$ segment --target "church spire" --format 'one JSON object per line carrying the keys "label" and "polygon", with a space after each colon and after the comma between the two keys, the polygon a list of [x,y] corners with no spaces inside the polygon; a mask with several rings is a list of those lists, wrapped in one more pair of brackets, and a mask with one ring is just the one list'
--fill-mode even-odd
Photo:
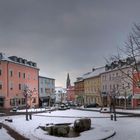
{"label": "church spire", "polygon": [[70,85],[71,86],[70,80],[69,73],[67,75],[66,87],[67,89]]}

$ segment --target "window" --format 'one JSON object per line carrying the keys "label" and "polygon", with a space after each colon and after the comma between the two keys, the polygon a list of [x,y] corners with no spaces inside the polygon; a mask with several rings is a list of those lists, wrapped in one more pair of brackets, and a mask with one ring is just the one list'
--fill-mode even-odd
{"label": "window", "polygon": [[115,85],[113,85],[113,89],[115,89]]}
{"label": "window", "polygon": [[20,79],[21,76],[21,73],[19,71],[18,75]]}
{"label": "window", "polygon": [[43,88],[41,88],[41,93],[43,93]]}
{"label": "window", "polygon": [[0,83],[0,90],[2,90],[2,83]]}
{"label": "window", "polygon": [[103,91],[104,89],[104,84],[103,86]]}
{"label": "window", "polygon": [[109,76],[109,80],[111,80],[111,73]]}
{"label": "window", "polygon": [[21,90],[21,84],[19,84],[19,90]]}
{"label": "window", "polygon": [[105,90],[107,90],[107,85],[105,85]]}
{"label": "window", "polygon": [[119,85],[117,83],[117,91],[119,89]]}
{"label": "window", "polygon": [[9,75],[10,73],[10,77],[14,76],[13,75],[13,71],[11,69]]}
{"label": "window", "polygon": [[36,103],[36,98],[33,98],[33,103]]}
{"label": "window", "polygon": [[128,83],[128,88],[130,88],[130,83]]}
{"label": "window", "polygon": [[45,88],[45,93],[47,93],[47,88]]}
{"label": "window", "polygon": [[25,73],[23,73],[23,77],[25,80]]}
{"label": "window", "polygon": [[112,89],[112,85],[110,85],[110,91]]}
{"label": "window", "polygon": [[25,98],[22,98],[21,102],[22,100],[22,105],[25,104]]}
{"label": "window", "polygon": [[105,82],[106,80],[106,75],[104,76],[105,78]]}
{"label": "window", "polygon": [[112,75],[112,80],[114,80],[114,72]]}
{"label": "window", "polygon": [[14,83],[10,82],[10,90],[13,90],[13,84]]}
{"label": "window", "polygon": [[0,98],[0,107],[3,107],[4,105],[4,98]]}
{"label": "window", "polygon": [[10,99],[10,105],[12,106],[16,105],[14,103],[14,99]]}
{"label": "window", "polygon": [[0,68],[0,77],[2,74],[2,70]]}

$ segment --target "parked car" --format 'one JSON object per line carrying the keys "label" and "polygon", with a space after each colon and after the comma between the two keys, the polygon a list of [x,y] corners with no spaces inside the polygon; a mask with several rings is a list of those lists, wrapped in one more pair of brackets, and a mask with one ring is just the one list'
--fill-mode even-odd
{"label": "parked car", "polygon": [[100,112],[103,113],[110,113],[110,108],[104,107],[105,108],[101,108]]}
{"label": "parked car", "polygon": [[65,104],[65,106],[67,109],[71,109],[70,108],[69,104]]}
{"label": "parked car", "polygon": [[16,112],[18,109],[18,107],[13,107],[12,110],[14,112]]}
{"label": "parked car", "polygon": [[77,107],[77,104],[76,104],[72,102],[69,102],[67,103],[70,108],[74,108]]}
{"label": "parked car", "polygon": [[66,110],[68,108],[64,105],[66,104],[61,104],[58,108],[58,110]]}
{"label": "parked car", "polygon": [[95,103],[91,103],[93,104],[88,104],[83,107],[87,108],[98,107],[99,107],[99,104]]}

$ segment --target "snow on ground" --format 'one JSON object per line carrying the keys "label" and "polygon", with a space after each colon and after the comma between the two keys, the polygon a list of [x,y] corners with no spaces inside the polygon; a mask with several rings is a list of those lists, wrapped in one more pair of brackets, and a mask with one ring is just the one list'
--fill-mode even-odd
{"label": "snow on ground", "polygon": [[[135,114],[136,113],[140,114],[140,109],[116,109],[116,112],[126,112],[126,113],[134,113]],[[88,109],[88,110],[95,110],[95,111],[100,111],[102,109],[99,107],[99,108],[83,108],[83,107],[79,107],[83,109]],[[104,111],[104,112],[110,111],[110,108],[109,107],[105,107],[102,110],[106,109],[106,111]],[[103,111],[102,112],[103,112]]]}
{"label": "snow on ground", "polygon": [[[116,134],[116,135],[109,139],[112,140],[139,140],[140,138],[140,132],[139,134],[140,126],[140,118],[138,117],[117,117],[117,121],[111,121],[109,117],[110,117],[110,113],[102,113],[91,111],[85,111],[77,110],[69,109],[71,110],[59,111],[53,111],[51,112],[47,111],[44,113],[40,113],[32,115],[32,120],[26,121],[25,115],[13,116],[7,117],[1,117],[1,121],[8,125],[18,132],[26,137],[30,138],[32,140],[39,140],[37,139],[46,140],[86,140],[84,139],[93,140],[100,140],[114,133],[115,130]],[[62,123],[74,123],[75,120],[81,117],[87,117],[91,118],[92,124],[92,128],[90,131],[86,131],[82,133],[79,137],[71,138],[66,138],[51,136],[47,135],[47,132],[44,131],[39,128],[38,130],[38,126],[44,126],[48,123],[55,123],[53,124]],[[13,123],[7,122],[4,121],[5,118],[8,118],[13,119]],[[138,110],[133,111],[134,113],[138,113],[140,111]],[[3,134],[1,134],[3,130],[6,133],[3,129],[1,130],[0,128],[0,136]],[[1,139],[4,140],[8,140],[8,137],[7,139]],[[9,139],[9,140],[13,140],[11,139],[13,138]],[[126,110],[121,110],[124,111]]]}
{"label": "snow on ground", "polygon": [[[71,110],[59,111],[55,111],[43,113],[34,114],[32,117],[32,120],[26,121],[25,115],[14,116],[6,117],[9,119],[13,119],[13,121],[12,123],[3,121],[3,122],[11,127],[18,132],[26,137],[31,139],[32,140],[42,139],[43,140],[85,140],[88,136],[88,140],[95,140],[104,138],[109,136],[113,134],[114,132],[114,128],[108,125],[102,125],[102,121],[106,121],[107,119],[110,123],[110,119],[104,118],[96,119],[93,117],[107,117],[110,115],[108,114],[101,114],[97,112],[89,111],[83,111],[75,110],[69,109]],[[40,126],[44,126],[48,123],[54,123],[52,124],[63,123],[74,123],[75,120],[80,117],[91,117],[92,125],[92,129],[88,131],[81,133],[81,136],[73,138],[69,138],[50,136],[46,134],[48,133],[44,131],[37,127]]]}
{"label": "snow on ground", "polygon": [[6,130],[3,128],[1,129],[0,130],[0,139],[3,140],[15,140],[10,136],[8,135]]}
{"label": "snow on ground", "polygon": [[[27,112],[35,112],[46,111],[51,109],[55,109],[53,108],[32,108],[27,110],[29,111]],[[26,112],[26,109],[20,109],[22,110],[17,110],[17,112]],[[11,112],[13,112],[12,109]]]}
{"label": "snow on ground", "polygon": [[109,139],[112,140],[140,140],[140,118],[138,117],[133,117],[135,118],[131,117],[133,118],[120,118],[116,119],[118,120],[113,127],[114,127],[115,131],[116,131],[116,135],[113,137]]}

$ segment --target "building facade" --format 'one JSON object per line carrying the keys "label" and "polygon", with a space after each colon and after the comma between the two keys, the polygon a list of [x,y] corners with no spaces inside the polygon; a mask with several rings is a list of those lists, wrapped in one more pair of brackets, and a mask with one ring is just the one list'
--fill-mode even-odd
{"label": "building facade", "polygon": [[74,81],[75,91],[75,102],[79,105],[84,105],[84,82],[83,77],[78,77],[76,81],[75,83]]}
{"label": "building facade", "polygon": [[140,108],[140,72],[134,72],[133,75],[133,80],[134,78],[133,83],[133,92],[132,105],[133,108]]}
{"label": "building facade", "polygon": [[75,102],[75,87],[73,86],[69,86],[67,89],[67,101]]}
{"label": "building facade", "polygon": [[132,67],[129,66],[126,62],[127,61],[121,61],[117,62],[113,62],[109,65],[106,65],[105,68],[105,72],[103,73],[101,73],[101,87],[102,99],[104,103],[103,105],[106,106],[111,104],[111,100],[114,98],[115,98],[115,102],[117,107],[126,108],[131,107],[131,100],[133,92],[133,88],[132,83],[133,80],[132,75],[133,71]]}
{"label": "building facade", "polygon": [[40,106],[44,107],[47,106],[52,106],[50,105],[54,104],[55,100],[55,79],[41,76],[39,76],[39,100]]}
{"label": "building facade", "polygon": [[56,99],[55,102],[58,103],[63,103],[67,102],[67,96],[66,89],[61,87],[55,87],[55,95]]}
{"label": "building facade", "polygon": [[27,105],[31,107],[38,106],[38,80],[39,70],[36,63],[31,61],[28,61],[25,59],[14,56],[7,57],[5,54],[1,53],[0,54],[0,107],[8,109],[17,106],[21,108],[24,108],[26,105],[25,90],[27,86],[28,88],[28,92],[30,92],[30,94],[27,98]]}
{"label": "building facade", "polygon": [[84,95],[85,93],[84,99],[84,103],[87,104],[97,103],[98,104],[101,106],[102,105],[101,98],[101,85],[100,74],[105,71],[105,68],[103,67],[98,67],[100,68],[93,69],[92,72],[89,72],[83,75],[84,81]]}

